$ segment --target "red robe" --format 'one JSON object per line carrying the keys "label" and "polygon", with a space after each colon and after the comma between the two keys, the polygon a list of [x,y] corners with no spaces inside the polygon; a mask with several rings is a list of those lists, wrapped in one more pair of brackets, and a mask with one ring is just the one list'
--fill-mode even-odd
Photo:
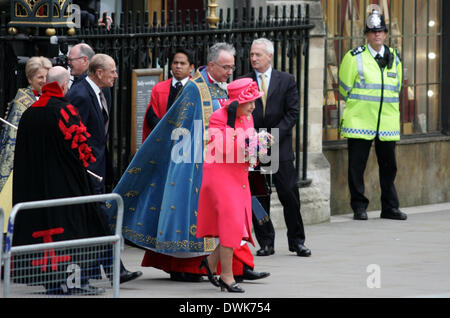
{"label": "red robe", "polygon": [[168,101],[172,79],[173,78],[168,78],[170,79],[158,83],[153,87],[150,101],[145,114],[143,124],[143,128],[142,143],[152,131],[149,125],[146,120],[149,109],[152,108],[157,117],[160,119],[166,114]]}

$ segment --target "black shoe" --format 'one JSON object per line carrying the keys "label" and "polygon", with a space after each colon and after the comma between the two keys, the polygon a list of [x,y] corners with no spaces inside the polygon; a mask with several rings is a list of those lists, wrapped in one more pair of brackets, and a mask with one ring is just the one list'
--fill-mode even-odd
{"label": "black shoe", "polygon": [[93,286],[88,284],[84,285],[79,288],[76,288],[68,289],[68,293],[71,295],[99,295],[105,293],[105,289],[98,287]]}
{"label": "black shoe", "polygon": [[205,256],[202,260],[200,265],[199,267],[200,269],[205,268],[207,275],[207,276],[209,280],[214,286],[219,287],[220,287],[219,281],[217,279],[213,274],[210,269],[209,266],[207,259],[207,256]]}
{"label": "black shoe", "polygon": [[120,284],[133,280],[141,276],[142,276],[143,273],[140,271],[131,272],[127,270],[120,272]]}
{"label": "black shoe", "polygon": [[66,284],[57,285],[53,285],[51,284],[46,286],[45,285],[46,292],[45,290],[46,295],[70,295],[70,291],[67,286]]}
{"label": "black shoe", "polygon": [[382,211],[380,217],[381,218],[391,219],[398,220],[405,220],[407,219],[407,215],[399,210],[397,209],[392,209],[388,211]]}
{"label": "black shoe", "polygon": [[237,293],[244,293],[245,291],[235,282],[234,282],[229,285],[227,285],[220,277],[218,281],[219,282],[221,290],[222,291],[223,291],[227,290],[228,292]]}
{"label": "black shoe", "polygon": [[244,280],[256,280],[265,278],[271,275],[267,272],[258,272],[253,270],[253,269],[246,265],[244,265],[243,268],[243,275],[241,276],[235,276],[236,283],[237,282],[241,282]]}
{"label": "black shoe", "polygon": [[365,210],[358,210],[360,211],[355,211],[354,214],[353,219],[356,220],[368,220],[368,218],[367,214]]}
{"label": "black shoe", "polygon": [[311,255],[311,251],[307,247],[302,244],[296,244],[296,245],[289,247],[289,251],[298,253],[297,254],[297,256],[306,257],[312,256]]}
{"label": "black shoe", "polygon": [[266,245],[256,252],[256,255],[259,256],[269,256],[274,254],[274,247],[269,245]]}
{"label": "black shoe", "polygon": [[203,280],[202,275],[198,274],[189,273],[181,272],[170,272],[170,279],[174,281],[187,282],[200,282]]}

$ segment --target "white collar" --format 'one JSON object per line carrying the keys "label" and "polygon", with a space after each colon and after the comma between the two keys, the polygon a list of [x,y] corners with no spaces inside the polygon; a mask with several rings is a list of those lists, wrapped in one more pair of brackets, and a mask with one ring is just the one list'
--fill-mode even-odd
{"label": "white collar", "polygon": [[368,44],[369,45],[367,45],[372,56],[374,57],[378,54],[382,57],[384,56],[385,48],[385,46],[383,45],[380,50],[379,52],[378,52]]}
{"label": "white collar", "polygon": [[183,87],[184,87],[188,80],[189,80],[189,76],[181,80],[178,80],[174,77],[172,77],[172,83],[171,81],[172,86],[176,86],[174,85],[178,82],[181,82]]}
{"label": "white collar", "polygon": [[212,79],[213,83],[214,83],[218,86],[223,90],[227,91],[227,89],[228,83],[224,82],[219,82],[213,78],[209,72],[208,71],[208,76]]}
{"label": "white collar", "polygon": [[257,78],[261,77],[260,76],[260,74],[264,74],[266,78],[270,79],[271,77],[272,70],[272,66],[270,65],[268,69],[263,73],[260,72],[255,69],[255,71],[254,69]]}
{"label": "white collar", "polygon": [[89,76],[86,76],[86,80],[90,85],[93,89],[96,95],[98,96],[101,90],[95,82],[91,79],[90,78]]}

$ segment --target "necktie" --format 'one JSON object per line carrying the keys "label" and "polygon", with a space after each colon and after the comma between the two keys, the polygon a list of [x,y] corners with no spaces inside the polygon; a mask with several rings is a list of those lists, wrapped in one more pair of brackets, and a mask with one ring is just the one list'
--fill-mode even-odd
{"label": "necktie", "polygon": [[105,97],[102,91],[100,91],[99,96],[100,94],[101,105],[104,122],[105,134],[106,136],[108,132],[109,120],[109,116],[107,104]]}
{"label": "necktie", "polygon": [[376,54],[375,59],[380,67],[384,67],[383,62],[383,57],[379,54],[377,52],[377,56]]}
{"label": "necktie", "polygon": [[179,93],[183,86],[181,82],[179,80],[170,90],[169,95],[167,107],[167,110],[169,110]]}
{"label": "necktie", "polygon": [[260,74],[261,82],[261,88],[264,93],[265,94],[261,97],[263,106],[263,118],[265,115],[266,106],[267,96],[267,84],[266,79],[264,74]]}

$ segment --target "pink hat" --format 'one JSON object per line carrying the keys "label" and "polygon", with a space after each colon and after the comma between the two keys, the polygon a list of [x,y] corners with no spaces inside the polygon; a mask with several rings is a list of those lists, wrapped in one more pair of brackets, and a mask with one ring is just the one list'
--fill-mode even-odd
{"label": "pink hat", "polygon": [[224,102],[224,105],[227,106],[233,102],[236,101],[241,104],[255,100],[259,98],[265,94],[258,90],[257,83],[253,79],[249,78],[242,78],[231,82],[227,88],[229,96],[228,100]]}

